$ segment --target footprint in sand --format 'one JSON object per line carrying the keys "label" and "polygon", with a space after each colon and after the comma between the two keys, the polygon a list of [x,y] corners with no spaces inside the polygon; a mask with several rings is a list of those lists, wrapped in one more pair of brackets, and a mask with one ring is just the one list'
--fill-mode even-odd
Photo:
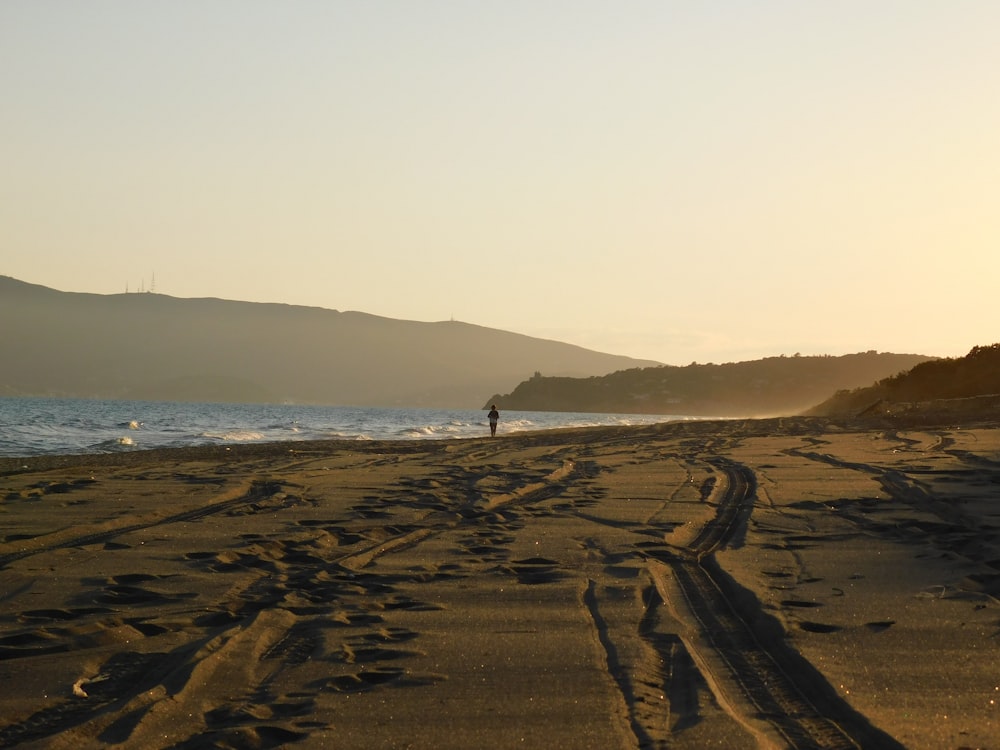
{"label": "footprint in sand", "polygon": [[873,632],[883,632],[896,623],[892,620],[886,620],[884,621],[878,621],[866,623],[865,627],[866,627]]}
{"label": "footprint in sand", "polygon": [[103,607],[83,607],[68,609],[49,609],[31,610],[20,613],[17,618],[21,622],[44,621],[72,621],[90,615],[101,615],[110,613],[115,610]]}
{"label": "footprint in sand", "polygon": [[404,669],[383,667],[371,670],[363,670],[351,675],[345,675],[322,681],[321,688],[343,693],[352,693],[363,692],[383,687],[393,687],[397,688],[425,686],[440,682],[447,678],[442,675],[427,674],[423,675],[409,674]]}
{"label": "footprint in sand", "polygon": [[803,621],[798,623],[799,628],[805,631],[813,633],[834,633],[842,630],[842,627],[834,625],[820,623],[808,621]]}
{"label": "footprint in sand", "polygon": [[557,561],[537,557],[514,561],[513,565],[504,567],[503,570],[516,576],[519,583],[530,585],[536,585],[554,582],[565,578],[567,574],[562,571],[560,565]]}
{"label": "footprint in sand", "polygon": [[113,585],[107,587],[99,593],[93,596],[93,601],[104,604],[121,605],[150,605],[196,598],[198,594],[193,592],[171,595],[164,594],[153,590],[140,587],[124,585]]}
{"label": "footprint in sand", "polygon": [[361,671],[354,674],[336,677],[326,681],[324,686],[337,692],[349,693],[367,691],[402,678],[406,671],[400,668],[381,668],[373,670]]}

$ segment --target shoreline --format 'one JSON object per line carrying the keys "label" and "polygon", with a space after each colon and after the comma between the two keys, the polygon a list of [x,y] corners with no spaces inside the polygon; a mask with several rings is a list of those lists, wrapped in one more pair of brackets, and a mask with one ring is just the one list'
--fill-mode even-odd
{"label": "shoreline", "polygon": [[[889,418],[847,418],[791,415],[770,417],[686,418],[648,424],[628,425],[600,425],[557,427],[505,433],[501,427],[496,438],[491,439],[485,426],[482,435],[438,438],[421,440],[381,438],[367,439],[345,438],[293,439],[223,443],[210,443],[173,447],[156,447],[109,451],[28,454],[16,456],[0,456],[0,475],[22,471],[27,464],[29,470],[41,470],[87,463],[110,465],[124,465],[160,457],[169,460],[203,457],[221,459],[235,456],[278,455],[285,453],[325,450],[338,447],[357,450],[398,448],[404,452],[416,445],[485,440],[511,440],[532,439],[555,434],[568,439],[578,435],[589,435],[598,440],[605,432],[610,436],[625,432],[640,440],[646,434],[677,430],[726,428],[736,423],[749,432],[817,430],[866,430],[899,427],[916,427],[961,426],[962,421],[974,426],[980,423],[947,419],[923,420],[906,422]],[[1000,419],[983,420],[982,424],[1000,423]]]}
{"label": "shoreline", "polygon": [[1000,424],[783,417],[557,429],[485,437],[423,441],[304,441],[0,459],[0,681],[20,686],[0,699],[0,747],[197,746],[503,747],[782,746],[986,747],[1000,731],[997,624],[1000,620],[1000,512],[993,499],[1000,480]]}

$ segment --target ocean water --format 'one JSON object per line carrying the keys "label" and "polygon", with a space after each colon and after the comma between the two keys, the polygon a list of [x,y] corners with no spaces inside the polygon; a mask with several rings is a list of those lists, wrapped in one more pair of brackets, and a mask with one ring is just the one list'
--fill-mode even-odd
{"label": "ocean water", "polygon": [[[0,456],[19,456],[100,453],[198,445],[327,439],[392,440],[454,439],[489,436],[485,410],[408,409],[314,406],[23,398],[0,398]],[[689,418],[661,415],[605,414],[503,411],[497,437],[515,432],[586,426],[650,424]]]}

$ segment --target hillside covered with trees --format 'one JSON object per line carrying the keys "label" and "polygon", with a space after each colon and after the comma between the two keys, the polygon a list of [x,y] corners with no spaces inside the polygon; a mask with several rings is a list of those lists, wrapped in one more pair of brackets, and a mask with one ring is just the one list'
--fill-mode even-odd
{"label": "hillside covered with trees", "polygon": [[648,367],[623,370],[608,375],[582,378],[544,376],[539,372],[506,395],[496,394],[488,403],[496,403],[501,409],[514,410],[663,414],[699,416],[747,417],[794,414],[813,406],[836,392],[860,387],[909,369],[932,358],[923,355],[868,352],[838,356],[782,356],[738,363]]}
{"label": "hillside covered with trees", "polygon": [[[980,399],[975,403],[968,403],[968,409],[986,408],[987,402],[981,399],[992,396],[1000,396],[1000,342],[985,346],[975,346],[965,357],[940,359],[920,363],[909,370],[882,379],[870,386],[840,391],[806,413],[815,416],[833,416],[883,413],[888,414],[915,410],[917,404],[959,399]],[[961,404],[951,404],[951,409],[958,409]]]}

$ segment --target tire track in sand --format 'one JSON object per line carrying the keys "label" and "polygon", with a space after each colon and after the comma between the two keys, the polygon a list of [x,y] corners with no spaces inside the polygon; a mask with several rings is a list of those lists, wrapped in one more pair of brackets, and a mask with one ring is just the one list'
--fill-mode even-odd
{"label": "tire track in sand", "polygon": [[236,496],[226,495],[217,502],[166,516],[152,516],[134,523],[120,524],[113,523],[97,525],[91,532],[79,534],[79,528],[74,528],[26,541],[19,541],[21,549],[0,556],[0,569],[15,561],[38,554],[56,550],[105,543],[125,534],[174,523],[195,521],[213,515],[231,510],[236,507],[260,502],[279,493],[283,487],[280,482],[262,480],[252,482],[247,490]]}
{"label": "tire track in sand", "polygon": [[649,572],[664,602],[688,631],[680,637],[722,706],[766,747],[813,748],[898,748],[902,746],[869,723],[837,695],[820,673],[795,651],[783,643],[783,632],[765,617],[756,598],[736,584],[717,563],[713,554],[739,534],[752,510],[757,484],[752,469],[717,456],[710,461],[720,473],[715,492],[717,513],[684,548],[661,553],[647,548]]}

